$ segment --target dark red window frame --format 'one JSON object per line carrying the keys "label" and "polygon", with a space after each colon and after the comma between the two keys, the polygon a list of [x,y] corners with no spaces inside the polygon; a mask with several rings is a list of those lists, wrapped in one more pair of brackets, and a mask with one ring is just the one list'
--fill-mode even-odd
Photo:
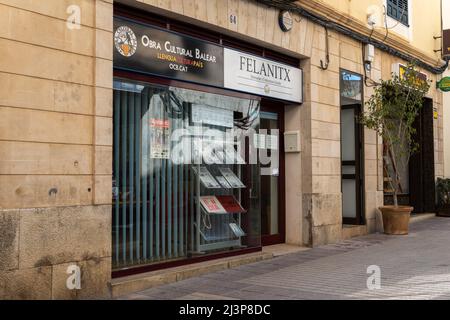
{"label": "dark red window frame", "polygon": [[[244,41],[232,38],[213,31],[198,27],[191,24],[181,22],[155,14],[150,14],[141,10],[120,4],[114,4],[114,16],[123,17],[187,35],[228,47],[236,49],[270,59],[296,67],[300,66],[300,60],[256,45],[245,43]],[[116,278],[158,270],[191,264],[250,253],[263,251],[260,245],[259,247],[237,250],[173,261],[132,267],[125,269],[112,270],[112,278]],[[260,99],[260,97],[243,93],[176,80],[142,74],[137,72],[118,70],[114,70],[114,78],[121,78],[168,86],[172,86],[212,93],[243,98]]]}

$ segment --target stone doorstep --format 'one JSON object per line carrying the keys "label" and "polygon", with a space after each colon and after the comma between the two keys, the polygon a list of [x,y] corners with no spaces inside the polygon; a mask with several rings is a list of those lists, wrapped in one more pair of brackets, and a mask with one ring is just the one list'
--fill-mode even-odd
{"label": "stone doorstep", "polygon": [[[358,226],[348,225],[344,225],[342,231],[342,240],[348,240],[357,237],[363,236],[368,234],[367,227],[366,225]],[[426,220],[437,217],[435,213],[425,213],[423,214],[411,215],[410,222],[410,224],[412,224]]]}
{"label": "stone doorstep", "polygon": [[436,217],[436,213],[423,213],[425,214],[421,214],[411,215],[410,221],[410,225],[411,224],[419,222],[426,220],[431,219]]}
{"label": "stone doorstep", "polygon": [[357,226],[349,225],[344,225],[342,229],[342,239],[343,241],[348,240],[352,238],[363,236],[368,234],[367,227],[366,225]]}
{"label": "stone doorstep", "polygon": [[166,284],[174,283],[180,281],[210,273],[233,268],[243,265],[270,259],[274,257],[273,253],[263,252],[259,252],[238,256],[225,258],[183,266],[161,270],[113,279],[111,281],[111,297],[114,298],[148,289]]}
{"label": "stone doorstep", "polygon": [[278,244],[276,245],[275,245],[263,247],[263,253],[268,253],[273,254],[273,257],[277,257],[300,252],[311,250],[311,248],[309,247],[303,247],[295,245],[285,244]]}

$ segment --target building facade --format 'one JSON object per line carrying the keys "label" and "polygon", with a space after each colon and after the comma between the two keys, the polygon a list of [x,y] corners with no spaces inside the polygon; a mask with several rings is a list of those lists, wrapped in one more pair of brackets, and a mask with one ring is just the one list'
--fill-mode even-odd
{"label": "building facade", "polygon": [[[257,251],[266,244],[285,243],[300,246],[317,246],[381,230],[377,208],[389,200],[383,167],[383,141],[373,132],[364,128],[355,120],[373,91],[373,83],[399,72],[408,57],[419,61],[420,71],[435,83],[442,77],[439,41],[432,37],[441,35],[440,16],[440,1],[407,0],[402,8],[394,1],[314,1],[280,2],[244,0],[120,0],[51,0],[35,2],[0,0],[1,29],[0,90],[0,297],[12,299],[78,299],[110,296],[111,278],[203,260]],[[441,93],[432,84],[418,122],[423,130],[422,155],[413,161],[418,173],[405,181],[405,200],[414,203],[418,213],[433,210],[435,196],[429,192],[436,177],[444,176],[444,112]],[[227,129],[235,129],[245,136],[251,131],[251,143],[260,160],[262,153],[270,158],[269,163],[249,162],[252,152],[244,147],[241,159],[232,147],[232,162],[214,166],[174,160],[174,132],[181,132],[190,137],[226,137]],[[80,268],[80,287],[69,291],[68,280],[73,266]],[[186,151],[184,141],[178,147]]]}

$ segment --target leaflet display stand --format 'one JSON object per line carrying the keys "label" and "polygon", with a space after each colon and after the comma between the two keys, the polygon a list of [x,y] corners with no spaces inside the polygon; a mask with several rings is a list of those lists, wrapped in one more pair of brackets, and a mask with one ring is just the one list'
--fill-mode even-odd
{"label": "leaflet display stand", "polygon": [[195,213],[195,220],[192,225],[194,229],[192,240],[192,248],[195,248],[194,253],[201,254],[207,253],[211,251],[229,248],[242,248],[242,237],[247,236],[241,225],[242,215],[247,213],[241,204],[242,190],[246,186],[241,182],[242,170],[241,165],[232,165],[220,164],[206,165],[202,165],[193,165],[191,168],[191,178],[193,189],[191,203],[192,208]]}

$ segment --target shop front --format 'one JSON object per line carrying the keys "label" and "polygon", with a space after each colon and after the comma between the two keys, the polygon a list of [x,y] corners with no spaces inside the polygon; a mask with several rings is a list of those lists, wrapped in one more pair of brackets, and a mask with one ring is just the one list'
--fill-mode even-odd
{"label": "shop front", "polygon": [[155,16],[151,20],[133,17],[129,12],[116,10],[114,21],[114,60],[113,183],[112,253],[113,277],[245,253],[260,251],[263,245],[285,242],[284,175],[284,106],[302,103],[302,72],[298,67],[298,61],[286,57],[284,61],[276,60],[267,50],[224,45],[226,41],[199,30],[185,29],[174,22],[164,24]]}

